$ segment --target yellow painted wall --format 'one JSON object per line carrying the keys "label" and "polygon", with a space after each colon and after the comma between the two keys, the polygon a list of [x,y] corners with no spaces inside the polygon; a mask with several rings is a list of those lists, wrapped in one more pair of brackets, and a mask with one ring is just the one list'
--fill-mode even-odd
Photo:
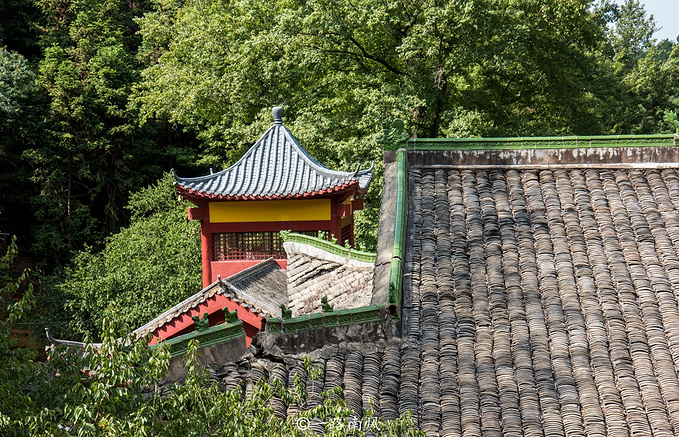
{"label": "yellow painted wall", "polygon": [[303,199],[301,200],[275,200],[253,201],[219,202],[209,202],[209,208],[210,222],[215,223],[260,222],[295,221],[318,221],[331,219],[331,199]]}

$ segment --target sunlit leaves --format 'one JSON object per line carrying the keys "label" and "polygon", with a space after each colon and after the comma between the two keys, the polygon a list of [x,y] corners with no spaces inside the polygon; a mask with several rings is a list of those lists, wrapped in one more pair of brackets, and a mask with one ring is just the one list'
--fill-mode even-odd
{"label": "sunlit leaves", "polygon": [[187,202],[177,202],[170,175],[166,176],[155,185],[137,192],[131,197],[129,205],[133,218],[131,225],[108,239],[104,249],[101,253],[82,252],[75,259],[66,276],[58,286],[67,297],[69,310],[73,316],[72,328],[79,333],[96,333],[111,302],[116,302],[120,313],[118,317],[130,326],[140,326],[170,307],[199,290],[201,285],[200,237],[197,222],[188,221],[186,215]]}

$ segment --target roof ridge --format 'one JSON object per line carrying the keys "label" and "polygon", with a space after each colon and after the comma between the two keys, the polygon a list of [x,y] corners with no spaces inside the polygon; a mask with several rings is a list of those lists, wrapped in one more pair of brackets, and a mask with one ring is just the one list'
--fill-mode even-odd
{"label": "roof ridge", "polygon": [[[177,304],[171,307],[150,321],[138,328],[133,331],[135,333],[139,333],[150,328],[153,325],[157,323],[163,319],[167,317],[177,310],[193,302],[198,298],[203,296],[213,288],[219,285],[225,284],[228,288],[228,284],[222,282],[221,284],[219,280],[215,281]],[[225,290],[222,287],[222,294]]]}
{"label": "roof ridge", "polygon": [[468,149],[491,150],[542,149],[575,148],[603,148],[634,147],[675,146],[679,134],[668,134],[603,135],[587,136],[572,135],[568,136],[486,137],[452,138],[409,138],[406,143],[407,150],[463,150]]}
{"label": "roof ridge", "polygon": [[221,280],[233,285],[231,283],[239,280],[243,277],[259,271],[272,264],[278,265],[276,262],[274,256],[269,258],[249,267],[226,278]]}
{"label": "roof ridge", "polygon": [[362,170],[360,165],[353,171],[339,171],[328,168],[311,155],[299,142],[285,125],[277,121],[262,134],[237,162],[225,169],[198,177],[180,177],[175,174],[175,188],[181,193],[189,197],[215,198],[227,200],[264,199],[282,199],[313,196],[326,196],[349,191],[361,194],[366,192],[372,180],[373,167]]}

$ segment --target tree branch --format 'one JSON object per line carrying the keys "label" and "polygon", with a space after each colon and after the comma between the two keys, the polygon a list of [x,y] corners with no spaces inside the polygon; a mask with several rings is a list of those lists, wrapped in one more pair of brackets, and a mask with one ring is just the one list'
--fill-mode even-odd
{"label": "tree branch", "polygon": [[369,54],[365,48],[352,36],[349,37],[350,41],[360,50],[364,57],[365,57],[384,66],[388,70],[399,75],[403,75],[404,72],[390,65],[389,63],[382,59]]}

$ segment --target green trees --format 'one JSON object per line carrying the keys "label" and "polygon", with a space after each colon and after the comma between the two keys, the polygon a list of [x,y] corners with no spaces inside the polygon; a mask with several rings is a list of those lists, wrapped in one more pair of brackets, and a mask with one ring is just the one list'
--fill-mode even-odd
{"label": "green trees", "polygon": [[328,137],[343,140],[365,136],[367,129],[374,131],[380,120],[397,115],[409,120],[413,135],[434,137],[444,135],[582,132],[596,128],[587,100],[593,91],[588,82],[596,63],[591,56],[604,32],[586,0],[525,2],[502,0],[389,3],[381,0],[288,2],[269,6],[248,0],[232,1],[215,0],[206,2],[190,2],[172,10],[170,2],[160,2],[161,8],[139,20],[146,52],[154,61],[145,71],[136,96],[147,116],[163,116],[197,130],[215,142],[223,141],[222,132],[241,140],[237,132],[261,117],[261,110],[279,102],[288,106],[289,119],[296,128],[319,131],[313,139]]}
{"label": "green trees", "polygon": [[607,5],[601,11],[608,11],[611,22],[606,39],[602,44],[601,52],[604,57],[601,64],[610,66],[611,85],[608,87],[617,103],[607,105],[605,112],[614,132],[641,133],[668,132],[669,125],[663,122],[663,115],[665,110],[676,108],[679,104],[679,48],[677,42],[663,41],[658,44],[652,36],[656,28],[653,18],[647,15],[638,0],[626,0],[622,5]]}
{"label": "green trees", "polygon": [[36,75],[27,59],[20,54],[0,47],[0,160],[3,164],[0,168],[0,230],[7,231],[9,227],[22,237],[30,236],[30,228],[33,222],[26,212],[26,201],[35,191],[30,181],[32,168],[20,158],[26,147],[33,147],[39,141],[42,129],[44,128],[42,102],[36,81]]}
{"label": "green trees", "polygon": [[663,126],[661,112],[676,104],[676,42],[653,40],[654,23],[637,0],[626,0],[620,5],[590,0],[485,0],[407,1],[396,3],[387,0],[258,2],[251,0],[147,0],[133,3],[116,0],[22,0],[9,6],[13,17],[0,20],[0,44],[27,52],[23,55],[36,63],[21,68],[32,75],[34,103],[23,108],[40,109],[31,122],[14,124],[5,130],[23,129],[21,148],[12,158],[33,181],[23,196],[32,201],[22,223],[35,216],[32,232],[38,251],[68,258],[71,250],[94,245],[129,221],[124,207],[128,193],[153,181],[169,168],[222,167],[236,160],[270,123],[269,109],[278,103],[286,107],[286,122],[309,151],[328,166],[348,169],[381,157],[373,138],[381,121],[402,117],[413,136],[488,136],[657,132]]}
{"label": "green trees", "polygon": [[138,112],[128,98],[144,64],[137,54],[140,43],[134,18],[150,10],[150,3],[101,0],[22,0],[0,3],[0,130],[0,156],[10,164],[0,170],[2,188],[0,228],[22,234],[22,241],[31,241],[30,247],[42,257],[64,264],[73,253],[87,245],[99,247],[104,238],[129,222],[129,213],[124,209],[129,193],[154,181],[171,167],[192,168],[195,137],[166,124],[152,121],[140,124]]}
{"label": "green trees", "polygon": [[29,271],[25,270],[18,277],[14,276],[12,270],[17,254],[16,238],[13,237],[8,247],[7,252],[0,257],[0,312],[0,431],[17,420],[32,407],[32,398],[24,389],[40,383],[32,378],[36,375],[37,366],[33,363],[34,353],[26,349],[16,348],[16,343],[10,336],[11,324],[20,320],[23,313],[29,310],[33,301],[32,286],[28,281]]}
{"label": "green trees", "polygon": [[[133,94],[145,119],[159,118],[179,124],[196,133],[203,142],[202,162],[222,167],[235,161],[270,122],[269,108],[280,103],[286,108],[286,123],[309,151],[330,167],[352,168],[352,163],[382,158],[373,138],[381,121],[402,117],[412,136],[513,136],[659,132],[662,122],[662,112],[676,95],[672,74],[678,69],[671,59],[657,60],[652,35],[654,26],[637,1],[629,0],[621,7],[584,0],[553,1],[483,0],[466,1],[450,0],[441,2],[365,0],[351,2],[310,0],[265,4],[251,0],[218,0],[183,2],[157,0],[155,10],[138,19],[142,41],[141,52],[148,63]],[[380,197],[378,179],[368,196],[369,204],[358,220],[358,240],[374,248],[376,208]],[[661,76],[671,84],[663,90],[655,84]]]}
{"label": "green trees", "polygon": [[141,326],[166,309],[201,289],[200,235],[197,222],[187,220],[186,211],[188,201],[178,202],[170,174],[166,175],[153,186],[141,190],[131,195],[127,208],[133,213],[130,226],[109,237],[103,250],[97,253],[83,251],[78,254],[63,276],[53,287],[64,295],[71,320],[70,333],[97,335],[107,309],[113,301],[121,311],[115,316],[129,326]]}
{"label": "green trees", "polygon": [[82,248],[84,244],[99,240],[125,222],[122,208],[128,191],[137,187],[149,174],[159,176],[162,154],[155,149],[149,129],[138,125],[134,111],[129,108],[127,102],[130,89],[136,81],[141,65],[135,57],[137,43],[133,18],[143,13],[145,4],[96,0],[41,2],[42,11],[47,14],[46,31],[43,41],[44,55],[39,64],[38,82],[49,100],[46,140],[23,154],[36,169],[32,179],[40,186],[41,194],[33,199],[38,221],[35,231],[37,251],[68,255],[69,250]]}
{"label": "green trees", "polygon": [[[88,343],[81,351],[60,346],[51,351],[48,362],[34,363],[26,351],[10,349],[4,322],[0,326],[0,431],[1,435],[54,436],[218,436],[268,437],[285,436],[316,436],[306,425],[314,418],[334,425],[327,427],[326,435],[335,436],[416,436],[424,434],[415,429],[408,413],[393,421],[375,420],[369,428],[349,430],[349,420],[353,413],[346,402],[339,398],[337,389],[323,394],[320,406],[306,408],[306,385],[297,377],[291,389],[275,381],[271,385],[262,380],[246,394],[244,388],[225,392],[210,377],[208,371],[197,364],[198,344],[192,340],[185,358],[187,374],[184,383],[158,387],[167,372],[170,354],[166,347],[148,348],[145,339],[137,340],[125,334],[126,329],[114,310],[103,319],[101,345]],[[300,406],[300,412],[282,418],[275,415],[270,401],[275,397],[286,403]],[[307,360],[305,370],[310,381],[317,372]],[[6,267],[7,258],[2,258],[0,267]],[[18,285],[22,280],[11,282]]]}
{"label": "green trees", "polygon": [[[0,169],[0,227],[29,235],[40,261],[57,258],[64,265],[80,250],[90,246],[91,252],[79,256],[62,288],[73,291],[94,280],[94,273],[83,273],[108,255],[96,255],[111,235],[130,223],[132,210],[125,208],[129,194],[152,182],[171,167],[188,176],[232,164],[270,124],[270,107],[284,105],[287,125],[311,153],[328,167],[349,170],[382,158],[374,138],[382,121],[403,117],[411,136],[491,136],[568,134],[655,133],[671,129],[663,119],[664,111],[679,107],[679,50],[676,42],[653,40],[655,25],[638,0],[619,2],[584,0],[448,0],[443,1],[325,0],[266,2],[250,0],[152,0],[125,2],[118,0],[22,0],[7,7],[17,13],[0,17],[0,37],[9,49],[0,49],[0,158],[10,164]],[[357,240],[362,248],[375,249],[381,181],[378,169],[365,208],[357,217]],[[85,319],[91,303],[69,305]],[[103,288],[120,290],[120,280]],[[146,218],[138,217],[134,226],[141,227]],[[69,291],[75,300],[86,297]]]}

